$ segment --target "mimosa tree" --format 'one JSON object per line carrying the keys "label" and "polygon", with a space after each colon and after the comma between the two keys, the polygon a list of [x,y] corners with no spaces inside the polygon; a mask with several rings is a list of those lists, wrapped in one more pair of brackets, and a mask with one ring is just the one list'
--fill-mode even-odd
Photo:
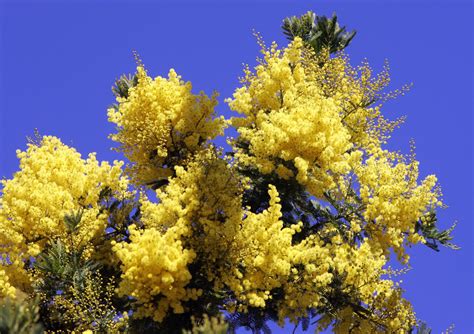
{"label": "mimosa tree", "polygon": [[[391,133],[404,119],[391,120],[383,113],[383,102],[404,93],[408,87],[386,92],[390,80],[387,66],[376,76],[366,62],[354,67],[344,51],[356,34],[338,25],[336,16],[329,18],[310,12],[302,16],[284,19],[283,30],[290,42],[284,47],[266,44],[257,36],[262,51],[256,67],[245,66],[240,86],[226,102],[235,113],[230,119],[216,114],[217,95],[195,94],[192,85],[171,69],[166,77],[151,77],[138,57],[136,74],[122,76],[112,88],[117,102],[107,110],[109,119],[117,128],[110,137],[128,162],[98,162],[94,153],[84,157],[56,137],[34,135],[25,151],[17,150],[20,167],[11,179],[3,179],[0,203],[0,246],[2,257],[0,272],[0,331],[14,333],[68,332],[83,333],[232,333],[242,326],[263,334],[269,331],[268,320],[283,325],[288,322],[312,331],[330,329],[337,333],[410,333],[419,326],[412,306],[405,298],[397,277],[405,271],[391,269],[387,262],[393,256],[402,264],[410,263],[406,248],[420,243],[437,250],[440,244],[452,248],[450,230],[438,230],[436,211],[443,206],[440,187],[434,174],[420,179],[413,143],[408,156],[385,148]],[[225,127],[235,127],[238,135],[228,140],[228,153],[213,140],[223,135]]]}

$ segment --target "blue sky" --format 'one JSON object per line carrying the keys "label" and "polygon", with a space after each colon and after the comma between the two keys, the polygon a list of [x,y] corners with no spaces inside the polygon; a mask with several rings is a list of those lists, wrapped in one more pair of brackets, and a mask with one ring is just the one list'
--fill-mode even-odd
{"label": "blue sky", "polygon": [[110,88],[114,80],[122,73],[133,72],[135,66],[131,51],[138,50],[151,75],[166,75],[170,67],[193,83],[195,92],[202,90],[210,94],[214,89],[220,92],[219,114],[230,115],[223,99],[230,96],[237,85],[243,63],[255,64],[258,48],[251,30],[260,31],[266,41],[286,42],[280,31],[281,20],[287,16],[301,14],[309,10],[328,16],[335,10],[344,25],[359,32],[347,51],[355,64],[366,57],[377,71],[387,58],[392,68],[392,89],[413,81],[414,86],[409,94],[387,104],[384,110],[389,117],[407,116],[406,124],[394,133],[390,148],[408,152],[410,138],[415,139],[422,175],[436,173],[443,188],[444,199],[449,208],[440,213],[441,226],[447,228],[455,221],[459,222],[454,234],[456,243],[463,248],[458,251],[443,249],[439,254],[421,245],[412,250],[412,270],[402,278],[407,298],[412,301],[418,316],[429,323],[436,334],[455,323],[455,333],[473,333],[473,207],[472,30],[472,4],[468,1],[249,1],[142,2],[130,0],[121,2],[103,1],[0,1],[0,176],[10,177],[19,167],[14,150],[25,147],[26,138],[36,128],[43,134],[55,135],[85,154],[96,151],[100,160],[112,160],[121,158],[109,148],[114,144],[106,137],[114,128],[107,122],[106,109],[114,101]]}

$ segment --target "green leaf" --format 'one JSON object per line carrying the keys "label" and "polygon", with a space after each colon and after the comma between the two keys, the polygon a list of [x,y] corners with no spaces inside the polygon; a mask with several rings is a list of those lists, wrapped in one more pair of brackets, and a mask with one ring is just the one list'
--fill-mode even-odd
{"label": "green leaf", "polygon": [[296,37],[299,37],[314,49],[317,54],[325,50],[334,53],[342,50],[348,46],[357,33],[355,31],[347,32],[345,27],[340,27],[337,21],[339,21],[335,13],[330,19],[325,16],[319,16],[310,11],[299,17],[294,16],[284,19],[282,27],[284,33],[288,39],[292,40]]}
{"label": "green leaf", "polygon": [[74,233],[72,232],[78,231],[77,230],[82,219],[83,214],[83,210],[81,209],[77,211],[65,216],[64,221],[65,224],[69,233]]}
{"label": "green leaf", "polygon": [[416,224],[416,232],[419,232],[424,237],[426,241],[426,245],[436,251],[439,251],[439,244],[454,250],[459,250],[460,247],[450,242],[454,238],[451,234],[456,226],[456,222],[449,228],[445,230],[439,230],[436,225],[437,221],[437,217],[435,212],[430,212],[424,217],[423,221],[419,220]]}
{"label": "green leaf", "polygon": [[115,81],[115,85],[112,87],[112,91],[116,97],[127,98],[128,98],[129,94],[129,89],[137,85],[138,83],[138,78],[136,74],[133,75],[129,74],[127,75],[123,74],[120,78]]}
{"label": "green leaf", "polygon": [[83,249],[68,252],[66,248],[60,240],[54,242],[42,253],[38,256],[37,260],[34,264],[34,267],[43,273],[44,278],[43,283],[39,288],[43,290],[49,294],[54,295],[57,290],[62,290],[69,286],[73,286],[79,289],[83,288],[87,274],[96,270],[100,267],[99,263],[89,260],[83,260]]}

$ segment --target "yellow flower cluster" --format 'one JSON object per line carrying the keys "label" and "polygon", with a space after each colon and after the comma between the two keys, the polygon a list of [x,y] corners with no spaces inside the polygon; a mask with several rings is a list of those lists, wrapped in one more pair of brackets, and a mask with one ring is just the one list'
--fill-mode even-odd
{"label": "yellow flower cluster", "polygon": [[365,225],[358,217],[350,217],[352,227],[358,229],[363,225],[371,235],[371,240],[387,255],[392,247],[400,257],[404,257],[403,242],[416,243],[424,240],[415,232],[415,223],[428,211],[440,205],[435,176],[429,176],[418,185],[418,161],[406,163],[401,155],[387,152],[381,148],[388,138],[390,133],[403,120],[387,121],[380,112],[381,104],[374,106],[375,101],[391,98],[404,93],[407,87],[384,95],[379,92],[389,84],[388,66],[376,77],[366,62],[356,68],[351,67],[346,56],[328,57],[324,52],[318,55],[305,48],[298,37],[286,48],[281,50],[274,44],[268,49],[262,46],[263,58],[253,73],[247,66],[244,70],[243,84],[228,101],[231,108],[246,117],[231,119],[231,124],[237,128],[240,137],[233,141],[237,162],[246,166],[254,166],[263,174],[275,173],[284,180],[296,179],[312,195],[325,201],[328,191],[339,199],[349,200],[348,192],[359,188],[364,210]]}
{"label": "yellow flower cluster", "polygon": [[7,252],[3,246],[0,265],[1,270],[0,289],[4,291],[0,295],[7,296],[15,298],[25,292],[30,292],[31,288],[31,277],[24,267],[24,263],[25,259],[22,253],[13,251]]}
{"label": "yellow flower cluster", "polygon": [[184,313],[182,302],[199,297],[202,291],[197,289],[190,289],[186,288],[192,277],[188,269],[188,265],[193,262],[196,255],[193,250],[185,249],[180,239],[181,235],[175,229],[171,228],[163,234],[154,228],[148,228],[143,231],[138,231],[134,224],[129,227],[131,243],[117,243],[113,248],[121,262],[122,278],[118,291],[119,296],[130,296],[136,300],[136,309],[134,316],[138,318],[150,317],[157,322],[161,322],[171,308],[174,313]]}
{"label": "yellow flower cluster", "polygon": [[180,230],[180,234],[185,238],[187,245],[201,255],[204,262],[203,269],[211,280],[215,275],[217,263],[227,256],[226,250],[229,244],[229,240],[233,239],[242,217],[240,182],[232,167],[224,160],[218,157],[213,149],[200,151],[186,167],[179,166],[175,168],[176,172],[176,177],[170,179],[169,185],[156,192],[161,201],[157,204],[142,199],[142,221],[147,228],[156,228],[163,232],[171,228]]}
{"label": "yellow flower cluster", "polygon": [[[296,324],[301,317],[306,316],[308,309],[322,307],[333,309],[337,316],[328,320],[336,320],[335,330],[339,333],[347,333],[344,329],[346,325],[354,326],[359,323],[360,327],[355,329],[357,333],[374,332],[382,326],[387,332],[402,333],[410,329],[415,323],[415,317],[410,304],[401,297],[399,288],[390,280],[381,279],[384,272],[382,268],[386,263],[386,259],[380,251],[374,250],[366,240],[358,247],[352,247],[342,241],[339,236],[335,236],[329,243],[325,242],[318,236],[311,236],[292,246],[291,237],[300,227],[283,228],[279,216],[274,194],[272,194],[272,202],[268,210],[257,219],[250,217],[248,229],[244,219],[242,230],[235,238],[234,245],[229,254],[229,259],[237,255],[233,271],[222,274],[222,279],[234,293],[238,301],[237,305],[228,305],[228,310],[246,312],[248,306],[264,308],[273,297],[276,290],[284,296],[276,302],[280,324],[289,319]],[[330,296],[337,296],[332,284],[335,280],[339,281],[341,292],[350,295],[357,295],[368,308],[372,310],[372,314],[362,309],[337,309],[337,300],[332,300]],[[330,236],[332,231],[328,229],[320,234]],[[235,250],[240,246],[240,251]]]}
{"label": "yellow flower cluster", "polygon": [[174,70],[170,70],[168,78],[158,77],[154,79],[148,76],[143,67],[139,66],[137,70],[138,82],[136,86],[129,89],[127,98],[117,97],[118,106],[110,108],[108,112],[109,120],[117,125],[118,132],[110,137],[121,144],[119,148],[133,164],[131,170],[135,181],[139,184],[149,183],[173,175],[173,167],[180,164],[187,158],[204,147],[207,141],[223,133],[224,119],[215,117],[214,107],[217,103],[216,96],[208,97],[202,92],[198,95],[191,94],[192,86],[190,82],[184,83]]}
{"label": "yellow flower cluster", "polygon": [[302,57],[305,62],[305,69],[320,88],[324,96],[331,98],[338,108],[341,120],[350,135],[350,140],[354,147],[363,149],[373,145],[378,146],[386,142],[391,132],[404,121],[404,117],[391,121],[387,120],[380,111],[384,101],[403,94],[409,89],[408,85],[388,93],[380,93],[390,84],[389,67],[387,63],[381,72],[374,76],[372,70],[367,61],[356,67],[351,66],[349,59],[345,54],[339,54],[334,57],[328,57],[323,53],[316,56],[310,52]]}
{"label": "yellow flower cluster", "polygon": [[[28,280],[24,268],[24,261],[37,256],[52,240],[61,239],[69,247],[88,246],[95,238],[104,233],[107,221],[107,214],[100,211],[98,200],[101,192],[106,187],[116,194],[125,194],[128,184],[121,171],[122,162],[115,162],[112,167],[106,162],[99,163],[93,153],[84,161],[78,152],[63,144],[57,137],[45,136],[39,144],[29,144],[27,151],[17,151],[17,155],[20,160],[20,171],[16,173],[12,179],[1,181],[3,187],[0,202],[0,251],[3,257],[2,265],[8,274],[15,278],[15,284],[26,285]],[[65,216],[80,210],[84,213],[77,231],[71,240],[68,236],[65,222]]]}
{"label": "yellow flower cluster", "polygon": [[0,298],[6,298],[4,297],[15,298],[16,296],[16,288],[10,284],[9,276],[6,274],[5,270],[0,270]]}
{"label": "yellow flower cluster", "polygon": [[163,189],[157,190],[157,195],[160,199],[159,203],[153,203],[143,195],[140,200],[141,206],[141,222],[145,228],[143,232],[139,232],[132,225],[130,243],[123,242],[115,245],[114,250],[120,260],[123,273],[119,291],[122,295],[130,295],[137,300],[137,312],[133,316],[144,317],[151,317],[160,323],[171,307],[176,314],[186,310],[185,301],[196,298],[201,294],[200,290],[186,288],[191,281],[191,275],[187,267],[198,254],[202,273],[206,274],[209,281],[217,279],[222,271],[227,271],[224,261],[228,256],[227,251],[241,220],[242,214],[240,191],[242,186],[228,163],[217,156],[213,148],[201,151],[191,158],[186,167],[179,166],[175,167],[176,176],[169,179],[169,184]]}
{"label": "yellow flower cluster", "polygon": [[[144,232],[133,231],[133,237],[130,244],[122,243],[114,249],[120,253],[123,246],[127,251],[119,255],[124,273],[121,289],[122,294],[134,296],[139,303],[137,315],[162,320],[173,300],[179,311],[187,307],[182,303],[191,298],[187,286],[192,280],[187,266],[195,260],[194,256],[184,255],[185,249],[199,258],[200,273],[206,273],[209,281],[213,282],[216,291],[231,290],[236,300],[225,305],[229,311],[246,312],[249,307],[264,308],[274,297],[277,292],[284,295],[278,302],[279,317],[282,322],[288,318],[295,322],[307,313],[308,308],[333,307],[336,313],[348,321],[346,314],[331,304],[330,296],[335,293],[331,285],[337,277],[345,293],[356,292],[371,309],[378,310],[369,320],[350,313],[359,322],[368,322],[362,328],[376,329],[375,323],[381,323],[387,328],[395,328],[401,324],[407,329],[413,324],[413,314],[408,304],[400,298],[399,293],[382,276],[386,258],[381,250],[373,247],[367,239],[358,246],[351,246],[343,241],[335,228],[326,228],[298,243],[293,242],[293,235],[301,230],[302,223],[286,227],[282,218],[279,195],[274,185],[269,188],[270,201],[267,209],[259,213],[254,213],[242,207],[240,192],[244,187],[239,184],[231,166],[208,150],[196,155],[190,165],[176,168],[176,176],[170,179],[169,185],[157,192],[159,203],[153,203],[143,197],[141,201],[142,221],[145,227]],[[178,270],[169,274],[161,268],[164,263],[173,262],[156,258],[149,254],[157,254],[155,247],[164,251],[159,256],[177,253],[173,261],[181,261],[179,272],[185,276],[185,280],[177,280]],[[174,287],[172,291],[180,291],[180,295],[166,295],[162,292],[160,277],[172,277],[179,288]],[[393,295],[394,306],[388,312],[387,298]],[[153,305],[153,295],[158,302]],[[150,291],[159,291],[154,296]],[[344,322],[340,322],[339,327],[343,328]]]}
{"label": "yellow flower cluster", "polygon": [[238,309],[246,311],[247,305],[264,308],[267,300],[271,298],[270,293],[273,289],[282,287],[288,280],[292,263],[291,259],[292,237],[301,227],[300,223],[284,229],[283,225],[280,202],[276,188],[270,184],[269,193],[270,197],[269,208],[260,213],[245,212],[245,219],[239,223],[240,227],[232,240],[228,240],[230,245],[227,255],[227,260],[230,270],[222,270],[220,280],[233,291],[237,299],[242,303]]}
{"label": "yellow flower cluster", "polygon": [[315,196],[322,197],[323,192],[335,186],[334,175],[348,173],[351,156],[348,152],[352,147],[350,133],[341,120],[340,108],[334,98],[325,96],[320,83],[305,67],[304,50],[301,39],[297,38],[285,49],[280,51],[274,43],[269,50],[263,50],[264,58],[253,74],[247,67],[245,70],[244,85],[236,90],[232,99],[227,100],[231,109],[243,114],[246,118],[233,118],[230,123],[237,128],[240,136],[239,141],[249,144],[249,152],[237,148],[236,157],[240,163],[257,167],[264,174],[275,172],[283,179],[294,177]]}
{"label": "yellow flower cluster", "polygon": [[372,153],[363,164],[354,169],[360,184],[360,198],[365,206],[364,219],[367,223],[364,228],[371,236],[370,242],[378,249],[382,249],[387,256],[391,247],[395,251],[400,259],[407,261],[408,257],[404,251],[404,246],[413,243],[424,242],[424,238],[415,232],[415,223],[424,217],[426,213],[442,205],[440,191],[436,186],[437,178],[433,175],[428,176],[418,185],[418,162],[413,158],[407,162],[403,156],[379,149]]}
{"label": "yellow flower cluster", "polygon": [[392,281],[384,281],[379,290],[375,290],[373,300],[376,301],[372,310],[374,317],[369,317],[361,311],[357,305],[349,306],[335,312],[334,318],[324,315],[318,322],[318,330],[323,330],[327,329],[332,321],[336,320],[332,330],[333,333],[340,334],[353,333],[357,334],[374,333],[394,333],[401,334],[408,333],[415,326],[417,322],[411,306],[407,300],[401,298],[401,290],[398,288],[391,289]]}
{"label": "yellow flower cluster", "polygon": [[[416,320],[410,304],[402,298],[400,285],[387,277],[386,266],[391,250],[406,262],[405,246],[424,241],[415,228],[429,212],[442,205],[436,177],[431,175],[419,182],[418,161],[382,149],[390,133],[401,121],[387,122],[374,102],[383,97],[379,93],[389,82],[388,67],[375,79],[367,63],[353,69],[344,55],[315,54],[305,47],[301,39],[295,38],[285,49],[278,49],[275,43],[268,49],[262,45],[263,58],[253,72],[246,67],[242,85],[228,101],[231,108],[244,116],[229,120],[240,135],[233,141],[234,159],[228,159],[208,141],[223,133],[225,121],[215,116],[216,96],[193,95],[190,82],[185,83],[172,69],[167,78],[150,78],[142,65],[138,66],[136,84],[108,110],[109,120],[117,125],[117,133],[110,135],[132,164],[129,171],[137,186],[160,184],[155,202],[144,191],[136,201],[131,199],[127,179],[122,174],[122,162],[99,163],[93,153],[86,160],[55,137],[43,137],[40,143],[30,145],[25,152],[18,151],[20,169],[11,180],[2,181],[0,204],[0,298],[17,296],[20,292],[32,292],[32,261],[54,241],[61,240],[68,250],[86,249],[86,260],[99,248],[104,253],[92,258],[120,268],[121,279],[117,287],[109,282],[103,291],[103,281],[89,278],[83,290],[72,290],[73,299],[65,295],[55,296],[56,306],[67,311],[63,318],[70,323],[82,323],[76,330],[89,332],[96,318],[105,318],[114,330],[126,325],[127,315],[121,321],[109,320],[114,294],[133,300],[133,318],[150,318],[162,326],[170,314],[194,313],[192,304],[199,300],[230,312],[275,313],[281,325],[288,319],[295,324],[312,309],[324,314],[318,322],[320,331],[332,326],[335,333],[405,333],[411,330]],[[81,220],[75,233],[70,233],[64,217],[81,212]],[[129,202],[100,203],[104,189],[117,199],[126,196]],[[311,198],[332,206],[329,210],[306,203]],[[268,190],[268,196],[254,199]]]}
{"label": "yellow flower cluster", "polygon": [[[288,318],[296,324],[299,318],[305,316],[308,309],[322,307],[332,310],[338,314],[334,317],[328,316],[326,326],[324,320],[320,323],[321,329],[325,329],[332,321],[336,320],[335,332],[346,333],[349,331],[337,330],[344,327],[345,323],[353,325],[360,323],[357,333],[374,332],[382,325],[389,332],[399,332],[400,329],[407,330],[416,323],[410,304],[401,298],[399,288],[393,286],[393,281],[381,279],[384,272],[383,268],[386,263],[386,258],[381,251],[372,248],[369,242],[365,240],[358,246],[351,246],[343,241],[333,228],[326,228],[317,235],[313,235],[305,239],[300,243],[284,249],[289,255],[292,268],[286,282],[282,286],[284,293],[284,297],[277,306],[280,325]],[[337,304],[345,294],[352,296],[357,295],[372,313],[366,311],[360,307],[356,309],[357,305],[353,305],[354,309],[338,309]],[[333,284],[336,280],[342,286],[336,291]],[[323,241],[330,238],[330,242]]]}
{"label": "yellow flower cluster", "polygon": [[[107,332],[112,333],[122,333],[126,328],[128,318],[128,314],[124,311],[121,315],[112,304],[115,297],[114,279],[105,282],[100,273],[89,273],[85,276],[83,286],[73,286],[69,292],[73,298],[67,298],[65,294],[60,294],[55,296],[48,310],[52,314],[57,313],[61,314],[62,322],[74,328],[73,333],[92,333],[102,330],[99,328],[107,328]],[[94,332],[90,329],[95,329]]]}
{"label": "yellow flower cluster", "polygon": [[244,165],[256,167],[263,174],[275,173],[280,177],[287,180],[294,178],[313,195],[319,198],[324,198],[323,193],[340,185],[340,176],[351,172],[351,166],[360,161],[362,152],[385,143],[391,131],[404,120],[387,121],[380,111],[382,101],[404,93],[407,87],[385,94],[379,93],[389,84],[388,64],[378,76],[373,76],[371,68],[366,62],[355,68],[351,66],[347,57],[341,54],[331,58],[323,52],[317,55],[311,50],[305,48],[300,38],[296,38],[285,49],[278,49],[275,43],[268,49],[261,43],[263,56],[253,73],[247,66],[244,70],[243,85],[234,92],[233,99],[226,99],[231,109],[246,116],[242,118],[232,118],[230,123],[237,128],[240,137],[232,141],[238,162]]}
{"label": "yellow flower cluster", "polygon": [[374,332],[393,333],[407,333],[416,323],[416,319],[410,304],[401,297],[401,289],[393,280],[382,279],[382,275],[386,272],[382,269],[386,262],[386,257],[382,255],[380,251],[372,247],[367,239],[356,249],[340,251],[341,246],[335,251],[338,256],[335,260],[336,272],[344,281],[344,291],[351,294],[355,293],[363,304],[367,305],[371,311],[370,315],[364,311],[356,304],[337,311],[336,322],[334,333],[345,333],[349,332],[360,333]]}

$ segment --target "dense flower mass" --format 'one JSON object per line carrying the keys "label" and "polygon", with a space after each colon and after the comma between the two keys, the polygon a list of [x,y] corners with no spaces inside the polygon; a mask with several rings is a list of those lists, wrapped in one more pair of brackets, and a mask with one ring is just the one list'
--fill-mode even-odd
{"label": "dense flower mass", "polygon": [[0,296],[2,297],[6,297],[15,298],[16,290],[16,288],[9,283],[9,278],[6,274],[5,270],[0,270]]}
{"label": "dense flower mass", "polygon": [[[220,269],[219,286],[229,288],[236,295],[236,303],[232,302],[226,306],[230,309],[248,310],[248,306],[257,307],[265,307],[267,300],[272,298],[271,291],[275,288],[280,287],[289,277],[291,264],[289,251],[292,237],[299,225],[294,225],[289,228],[283,228],[278,195],[275,186],[270,186],[269,194],[270,198],[269,208],[257,214],[244,210],[243,220],[237,221],[238,225],[233,228],[234,235],[227,240],[228,245],[226,258]],[[231,271],[225,268],[233,268]]]}
{"label": "dense flower mass", "polygon": [[437,178],[433,175],[428,176],[418,185],[418,162],[414,160],[406,162],[404,157],[387,151],[377,150],[364,163],[356,168],[355,173],[358,177],[360,185],[360,199],[365,207],[363,217],[366,222],[365,229],[371,236],[374,243],[388,255],[390,247],[398,254],[399,258],[407,260],[408,258],[404,251],[404,244],[424,242],[424,238],[419,234],[415,232],[415,223],[423,218],[426,214],[435,210],[437,206],[442,206],[440,190],[436,186]]}
{"label": "dense flower mass", "polygon": [[[88,253],[92,253],[98,240],[105,232],[108,216],[100,207],[100,195],[105,188],[116,194],[125,194],[128,186],[127,179],[122,177],[121,162],[115,162],[112,166],[106,162],[98,163],[95,154],[90,154],[85,161],[78,152],[64,144],[56,137],[44,136],[40,143],[31,143],[26,151],[17,151],[21,170],[14,175],[13,180],[1,180],[3,187],[0,202],[0,247],[3,257],[2,261],[3,269],[10,278],[10,283],[21,289],[29,290],[31,282],[25,261],[32,257],[36,257],[56,239],[67,241],[69,247],[86,248]],[[75,235],[70,238],[65,221],[65,217],[81,209],[81,220]]]}
{"label": "dense flower mass", "polygon": [[153,182],[158,179],[165,178],[173,174],[173,167],[182,164],[185,159],[205,146],[208,140],[215,137],[223,132],[223,119],[215,116],[214,108],[217,103],[215,95],[210,98],[203,93],[196,95],[191,93],[192,86],[190,82],[184,83],[172,68],[167,78],[160,77],[150,78],[143,67],[139,66],[137,70],[137,85],[129,89],[127,97],[117,97],[119,105],[108,109],[109,120],[117,125],[118,133],[111,135],[112,139],[120,143],[120,148],[132,164],[132,174],[137,182],[141,184]]}
{"label": "dense flower mass", "polygon": [[[240,116],[226,121],[215,114],[216,95],[192,94],[192,87],[171,70],[167,78],[150,78],[140,62],[135,75],[122,77],[114,89],[118,103],[108,110],[109,120],[118,127],[112,137],[131,164],[127,170],[133,182],[123,175],[123,162],[99,163],[93,153],[86,159],[55,137],[45,136],[29,144],[27,151],[17,151],[21,169],[10,179],[3,180],[0,201],[0,302],[17,303],[32,323],[38,320],[49,332],[152,333],[197,333],[207,326],[232,330],[242,325],[260,334],[267,320],[298,325],[314,322],[317,330],[331,329],[336,333],[410,333],[418,323],[396,276],[404,271],[393,271],[387,264],[393,251],[404,265],[409,261],[405,248],[420,242],[436,249],[438,244],[451,246],[449,232],[436,229],[436,209],[442,206],[441,193],[434,174],[419,181],[419,164],[415,158],[386,150],[384,145],[401,120],[389,121],[382,114],[382,101],[401,92],[382,94],[389,81],[388,67],[375,77],[367,63],[354,68],[343,53],[330,54],[315,38],[308,39],[316,25],[293,26],[297,20],[288,22],[292,40],[283,50],[274,43],[268,48],[260,41],[263,57],[253,71],[246,65],[241,85],[227,102]],[[236,127],[237,136],[229,140],[232,152],[226,152],[209,141],[222,134],[226,124]],[[223,324],[222,313],[228,316]]]}
{"label": "dense flower mass", "polygon": [[[122,278],[118,291],[120,295],[130,296],[138,301],[136,310],[135,317],[151,317],[156,321],[161,322],[171,307],[174,313],[184,313],[181,302],[196,298],[203,292],[199,290],[186,288],[192,277],[187,268],[188,264],[192,262],[196,255],[192,250],[183,249],[179,234],[173,228],[163,234],[153,228],[148,229],[141,233],[137,230],[133,224],[129,227],[131,243],[118,243],[114,248],[121,262]],[[152,302],[156,296],[157,304]]]}
{"label": "dense flower mass", "polygon": [[245,85],[234,93],[234,99],[229,101],[230,107],[246,116],[245,118],[234,118],[231,123],[236,126],[240,135],[239,140],[249,145],[248,153],[239,149],[236,156],[242,163],[256,166],[264,175],[274,171],[284,179],[294,177],[314,195],[321,197],[323,192],[334,187],[334,176],[348,171],[351,156],[348,152],[353,146],[350,140],[350,133],[341,121],[340,109],[334,99],[324,95],[320,85],[304,67],[302,40],[298,38],[284,50],[278,50],[274,43],[270,50],[263,50],[265,60],[255,68],[255,75],[247,68],[245,72]]}
{"label": "dense flower mass", "polygon": [[[264,57],[253,73],[247,66],[244,71],[243,86],[235,91],[234,98],[228,100],[230,107],[246,117],[231,119],[231,123],[237,128],[239,135],[232,143],[236,150],[235,157],[240,165],[256,167],[263,174],[275,174],[284,181],[293,179],[305,187],[312,196],[326,200],[331,196],[351,201],[363,211],[363,217],[348,217],[352,226],[366,225],[365,231],[371,234],[373,242],[387,255],[392,247],[401,258],[405,256],[402,245],[404,241],[414,243],[424,240],[415,230],[416,222],[441,203],[438,199],[440,195],[436,185],[436,176],[430,175],[418,186],[418,164],[416,160],[407,163],[402,155],[389,152],[381,147],[400,121],[388,122],[380,113],[380,106],[370,107],[389,80],[386,71],[372,79],[370,67],[366,64],[361,65],[358,72],[350,66],[345,55],[326,59],[323,66],[319,65],[324,59],[305,48],[300,38],[296,38],[287,48],[280,51],[274,43],[268,50],[263,46],[262,52]],[[354,195],[351,200],[348,191]]]}

